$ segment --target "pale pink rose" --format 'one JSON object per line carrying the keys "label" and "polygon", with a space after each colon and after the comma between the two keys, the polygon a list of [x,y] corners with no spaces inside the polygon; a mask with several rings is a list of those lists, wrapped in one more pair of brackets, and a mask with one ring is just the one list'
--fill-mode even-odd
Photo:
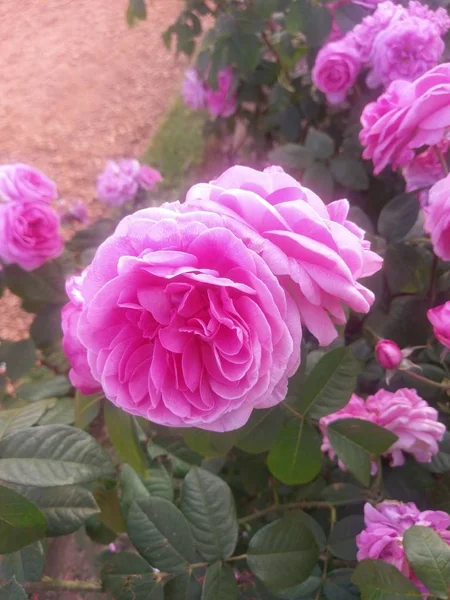
{"label": "pale pink rose", "polygon": [[[419,190],[419,198],[422,205],[427,204],[428,200],[429,192],[428,188],[445,177],[444,169],[437,152],[434,147],[429,147],[423,152],[415,156],[403,169],[402,173],[406,183],[406,191],[411,192]],[[447,154],[450,144],[449,140],[445,140],[437,145],[444,156]]]}
{"label": "pale pink rose", "polygon": [[428,310],[427,315],[428,319],[432,325],[434,334],[438,341],[445,347],[450,349],[450,301],[442,305],[440,305]]}
{"label": "pale pink rose", "polygon": [[138,184],[145,190],[151,190],[155,188],[158,182],[162,181],[163,177],[159,171],[147,165],[141,165],[137,177]]}
{"label": "pale pink rose", "polygon": [[48,203],[40,201],[33,201],[21,202],[13,201],[0,204],[0,259],[7,264],[17,264],[26,271],[31,271],[41,266],[46,262],[60,255],[63,248],[63,242],[60,235],[60,218]]}
{"label": "pale pink rose", "polygon": [[353,86],[361,67],[361,63],[358,51],[353,43],[353,38],[350,33],[341,40],[335,42],[331,42],[324,46],[318,53],[312,73],[312,78],[314,85],[326,95],[327,99],[330,104],[337,104],[345,100],[349,89]]}
{"label": "pale pink rose", "polygon": [[9,201],[20,202],[51,202],[57,198],[57,191],[55,183],[40,171],[30,166],[20,163],[4,165],[0,165],[0,203],[2,199]]}
{"label": "pale pink rose", "polygon": [[430,234],[435,254],[444,260],[450,260],[450,174],[433,185],[429,191],[428,198],[428,204],[425,210],[425,230]]}
{"label": "pale pink rose", "polygon": [[191,68],[186,70],[182,87],[182,95],[186,106],[195,110],[200,110],[206,107],[206,92],[204,83],[200,77],[196,68]]}
{"label": "pale pink rose", "polygon": [[438,28],[430,21],[422,18],[408,15],[406,19],[394,20],[376,36],[372,49],[371,68],[366,80],[368,87],[375,88],[381,85],[387,86],[393,81],[398,79],[412,81],[438,64],[445,47],[444,43],[440,36]]}
{"label": "pale pink rose", "polygon": [[331,459],[335,457],[335,453],[328,439],[327,428],[334,421],[346,418],[358,418],[372,422],[394,433],[399,438],[383,455],[389,458],[392,466],[402,466],[405,461],[404,453],[411,454],[417,462],[424,463],[430,462],[433,456],[439,451],[438,442],[442,440],[445,433],[445,426],[438,421],[438,414],[436,410],[428,405],[413,389],[404,388],[391,392],[381,389],[375,394],[368,397],[365,401],[353,394],[349,403],[341,410],[320,419],[320,427],[324,435],[322,449],[329,454]]}
{"label": "pale pink rose", "polygon": [[395,566],[404,576],[408,578],[419,588],[422,593],[427,594],[427,590],[414,574],[408,562],[403,545],[403,535],[410,527],[415,526],[429,527],[439,534],[444,541],[450,544],[450,515],[442,511],[433,511],[429,510],[421,512],[414,503],[402,503],[391,500],[386,500],[375,506],[365,503],[364,510],[365,529],[355,538],[358,549],[357,560],[361,561],[367,559],[379,559]]}
{"label": "pale pink rose", "polygon": [[70,371],[69,376],[71,383],[84,394],[89,395],[101,391],[101,387],[95,379],[93,379],[90,368],[87,361],[87,353],[85,347],[80,343],[78,333],[78,323],[84,305],[84,301],[81,290],[81,286],[87,271],[78,276],[73,276],[68,279],[66,283],[66,291],[69,297],[69,303],[63,308],[62,313],[63,349],[72,367]]}
{"label": "pale pink rose", "polygon": [[210,212],[193,210],[174,202],[158,208],[145,209],[125,218],[118,226],[115,233],[99,247],[81,285],[83,306],[73,335],[84,347],[92,376],[102,387],[107,398],[126,411],[162,425],[177,427],[195,427],[216,431],[228,431],[244,426],[253,409],[273,406],[285,399],[288,377],[296,371],[300,360],[301,324],[297,307],[264,260],[231,231],[228,218]]}
{"label": "pale pink rose", "polygon": [[228,117],[234,114],[237,109],[237,98],[233,72],[234,71],[230,68],[220,70],[217,77],[217,82],[218,88],[214,89],[210,87],[207,87],[206,94],[206,105],[209,112],[213,117]]}
{"label": "pale pink rose", "polygon": [[403,359],[402,351],[396,343],[390,340],[386,339],[380,339],[376,345],[375,350],[377,360],[380,365],[385,369],[391,370],[397,368],[401,363]]}
{"label": "pale pink rose", "polygon": [[363,155],[365,159],[372,159],[375,173],[379,173],[389,164],[402,167],[407,165],[414,158],[414,150],[425,145],[436,145],[447,137],[446,133],[450,123],[450,63],[445,63],[432,69],[413,82],[407,82],[399,80],[392,82],[386,92],[379,97],[377,101],[367,105],[362,114],[361,120],[363,127],[359,138],[365,149]]}
{"label": "pale pink rose", "polygon": [[138,160],[132,159],[123,159],[117,162],[111,160],[106,163],[104,170],[97,179],[97,196],[99,200],[106,204],[113,206],[118,206],[133,199],[137,193],[138,187],[138,178],[141,167]]}
{"label": "pale pink rose", "polygon": [[216,180],[208,184],[197,184],[187,192],[186,203],[191,209],[199,209],[219,213],[230,218],[229,225],[235,233],[245,240],[249,247],[263,257],[273,272],[288,286],[298,305],[303,323],[319,341],[320,345],[328,345],[337,335],[335,324],[343,324],[346,320],[343,304],[359,312],[368,312],[374,299],[373,293],[359,283],[358,279],[371,275],[381,268],[382,259],[370,250],[370,244],[364,238],[364,232],[347,218],[350,204],[344,199],[326,205],[313,191],[303,187],[279,167],[270,167],[262,172],[246,167],[236,166],[227,170]]}
{"label": "pale pink rose", "polygon": [[395,23],[401,19],[406,18],[408,13],[404,7],[388,0],[384,2],[379,3],[374,13],[364,18],[361,23],[355,26],[352,32],[353,41],[361,61],[363,64],[371,62],[373,54],[374,43],[379,33],[383,31],[389,27],[391,23]]}
{"label": "pale pink rose", "polygon": [[408,14],[412,16],[416,16],[429,21],[435,25],[438,29],[439,35],[444,36],[450,29],[450,17],[446,9],[440,8],[434,11],[424,4],[418,1],[413,0],[408,3]]}

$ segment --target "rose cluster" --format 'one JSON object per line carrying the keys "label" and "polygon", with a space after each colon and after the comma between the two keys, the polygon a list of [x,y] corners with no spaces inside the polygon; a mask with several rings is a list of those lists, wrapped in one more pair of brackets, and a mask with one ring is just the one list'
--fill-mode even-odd
{"label": "rose cluster", "polygon": [[450,28],[450,18],[443,7],[433,11],[415,0],[410,1],[407,7],[387,1],[378,4],[375,11],[366,17],[348,33],[342,37],[334,35],[333,40],[322,48],[318,54],[312,73],[313,82],[327,97],[328,101],[333,104],[342,102],[363,68],[367,71],[366,82],[368,87],[388,86],[392,82],[398,80],[412,81],[437,65],[444,51],[443,37]]}
{"label": "rose cluster", "polygon": [[348,219],[349,202],[342,200],[328,204],[276,166],[262,172],[236,165],[211,183],[194,185],[183,204],[171,203],[139,211],[122,220],[113,235],[100,246],[93,261],[80,278],[67,282],[71,300],[63,312],[64,347],[72,366],[71,381],[86,394],[102,388],[107,398],[126,411],[163,425],[225,431],[243,426],[254,408],[269,408],[285,399],[288,379],[299,366],[303,325],[323,344],[328,344],[337,336],[335,325],[345,323],[344,307],[367,313],[375,297],[359,280],[381,269],[381,259],[371,251],[363,231]]}
{"label": "rose cluster", "polygon": [[112,160],[107,161],[104,169],[97,179],[97,196],[99,200],[108,205],[113,206],[119,206],[133,199],[140,188],[148,191],[154,189],[158,182],[162,180],[161,173],[155,169],[147,165],[141,165],[136,159],[122,159],[116,162]]}
{"label": "rose cluster", "polygon": [[26,271],[31,271],[41,266],[47,261],[57,257],[61,254],[63,247],[63,242],[60,235],[60,220],[58,215],[52,207],[51,202],[57,199],[57,191],[55,183],[38,170],[24,164],[19,163],[0,166],[0,261],[6,264],[16,264]]}
{"label": "rose cluster", "polygon": [[228,117],[234,114],[237,108],[237,100],[236,87],[232,69],[228,68],[220,70],[217,75],[217,87],[211,86],[201,78],[198,71],[194,68],[190,68],[185,72],[185,76],[182,88],[182,93],[185,104],[190,108],[197,110],[207,109],[211,116],[216,117]]}

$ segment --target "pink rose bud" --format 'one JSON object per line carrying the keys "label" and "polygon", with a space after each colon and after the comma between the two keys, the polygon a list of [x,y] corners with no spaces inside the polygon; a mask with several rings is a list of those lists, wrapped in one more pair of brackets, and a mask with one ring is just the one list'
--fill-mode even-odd
{"label": "pink rose bud", "polygon": [[390,340],[386,339],[381,339],[377,344],[375,350],[377,360],[380,365],[385,369],[394,369],[398,367],[401,363],[403,358],[401,350],[398,345],[394,342]]}

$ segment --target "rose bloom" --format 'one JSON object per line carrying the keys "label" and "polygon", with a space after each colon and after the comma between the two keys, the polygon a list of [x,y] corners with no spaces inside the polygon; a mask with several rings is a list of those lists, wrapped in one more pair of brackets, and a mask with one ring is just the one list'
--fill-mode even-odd
{"label": "rose bloom", "polygon": [[427,311],[427,316],[433,328],[433,331],[436,338],[443,346],[450,349],[450,301],[442,305],[437,306]]}
{"label": "rose bloom", "polygon": [[361,63],[358,51],[353,43],[353,38],[350,34],[341,40],[329,43],[320,50],[317,56],[314,67],[312,71],[312,78],[314,85],[326,95],[327,99],[330,104],[338,104],[344,100],[349,90],[355,82],[361,67]]}
{"label": "rose bloom", "polygon": [[0,203],[0,259],[7,264],[17,264],[26,271],[31,271],[41,266],[46,262],[60,255],[63,248],[63,242],[59,232],[60,220],[58,215],[48,203],[40,201],[15,202]]}
{"label": "rose bloom", "polygon": [[433,185],[429,191],[428,198],[428,204],[425,211],[425,221],[424,226],[426,231],[430,234],[435,254],[444,260],[450,260],[450,174]]}
{"label": "rose bloom", "polygon": [[[79,318],[65,326],[65,347],[69,360],[83,346],[90,373],[85,381],[89,386],[91,377],[101,385],[107,398],[126,411],[162,425],[177,427],[195,427],[215,431],[228,431],[244,426],[253,409],[273,406],[285,399],[288,377],[296,371],[300,362],[301,324],[297,306],[272,272],[266,261],[232,232],[226,217],[173,203],[162,207],[145,209],[125,218],[118,226],[114,234],[100,246],[82,281],[80,290],[83,301]],[[73,350],[69,347],[74,339],[80,343]],[[73,299],[66,312],[75,311]],[[74,368],[83,377],[77,362]]]}
{"label": "rose bloom", "polygon": [[389,164],[402,167],[407,165],[414,158],[414,149],[427,145],[436,145],[446,138],[446,132],[450,124],[450,63],[445,63],[434,68],[411,83],[399,80],[391,83],[386,92],[379,97],[377,101],[366,105],[361,118],[363,128],[360,135],[361,142],[365,147],[363,158],[372,159],[374,166],[374,173],[379,173]]}
{"label": "rose bloom", "polygon": [[356,25],[352,31],[353,41],[361,61],[363,64],[370,63],[372,59],[374,43],[379,33],[388,28],[390,24],[406,17],[407,13],[406,9],[402,6],[388,0],[384,2],[379,3],[374,13],[364,18],[360,23]]}
{"label": "rose bloom", "polygon": [[137,192],[138,188],[138,178],[141,167],[138,160],[130,159],[123,159],[117,162],[111,160],[106,163],[104,170],[97,179],[97,195],[98,199],[106,204],[113,206],[118,206],[133,199]]}
{"label": "rose bloom", "polygon": [[206,107],[206,92],[204,83],[200,77],[196,68],[191,68],[185,71],[184,79],[182,87],[182,95],[186,106],[195,110],[200,110]]}
{"label": "rose bloom", "polygon": [[[406,183],[406,191],[409,192],[419,190],[419,200],[423,206],[428,203],[429,190],[423,188],[428,188],[445,177],[444,169],[437,153],[434,147],[428,147],[425,151],[415,156],[404,168],[402,173]],[[447,139],[437,145],[444,156],[447,154],[450,143]]]}
{"label": "rose bloom", "polygon": [[357,557],[358,561],[369,559],[379,559],[395,566],[404,576],[408,578],[419,588],[422,593],[427,594],[427,590],[414,574],[407,560],[403,545],[403,535],[410,527],[415,526],[429,527],[439,534],[444,541],[450,544],[450,516],[446,512],[429,510],[421,512],[414,503],[403,503],[391,500],[386,500],[375,506],[366,503],[364,507],[364,513],[365,529],[355,538],[358,549]]}
{"label": "rose bloom", "polygon": [[263,257],[271,269],[283,282],[297,302],[303,323],[322,345],[328,345],[337,335],[335,324],[345,324],[346,317],[342,304],[359,312],[367,313],[374,299],[373,293],[357,281],[361,278],[373,274],[381,268],[382,259],[370,250],[370,243],[364,240],[364,232],[347,218],[350,204],[344,199],[326,205],[313,191],[303,187],[279,167],[270,167],[262,172],[246,167],[236,166],[229,169],[216,180],[208,184],[196,184],[187,194],[186,203],[190,208],[215,212],[230,218],[228,225],[253,250]]}
{"label": "rose bloom", "polygon": [[60,215],[62,225],[63,224],[70,224],[76,222],[83,224],[87,224],[89,220],[88,213],[86,206],[83,201],[79,200],[67,200],[61,199],[58,203],[58,211]]}
{"label": "rose bloom", "polygon": [[35,202],[39,201],[46,202],[51,202],[57,198],[57,191],[55,183],[40,171],[30,166],[20,163],[5,165],[0,166],[0,199],[17,202]]}
{"label": "rose bloom", "polygon": [[162,181],[162,177],[161,173],[157,170],[147,165],[141,165],[137,176],[137,180],[140,187],[146,190],[151,190],[155,188],[158,182]]}
{"label": "rose bloom", "polygon": [[378,341],[376,345],[375,351],[377,360],[380,365],[385,369],[394,369],[398,367],[401,363],[403,359],[402,351],[396,343],[387,339],[383,339]]}
{"label": "rose bloom", "polygon": [[324,435],[322,450],[328,453],[331,459],[335,458],[335,453],[329,441],[327,434],[327,428],[329,424],[337,420],[348,418],[358,418],[372,422],[394,433],[398,438],[385,454],[390,460],[391,466],[402,466],[405,461],[404,452],[409,453],[420,463],[430,462],[433,456],[439,451],[438,442],[442,440],[445,433],[445,426],[438,421],[438,413],[412,389],[404,388],[392,392],[382,389],[364,401],[354,393],[349,402],[343,409],[320,419],[320,427]]}
{"label": "rose bloom", "polygon": [[228,117],[235,113],[237,108],[237,99],[234,81],[233,72],[231,68],[227,68],[219,71],[217,78],[218,89],[214,89],[209,86],[206,91],[206,106],[210,114],[215,117]]}
{"label": "rose bloom", "polygon": [[69,377],[72,384],[84,394],[89,395],[101,391],[101,387],[97,381],[93,378],[87,360],[87,355],[86,350],[79,340],[78,331],[78,323],[84,304],[81,288],[86,272],[81,275],[70,277],[66,283],[66,289],[70,302],[63,308],[62,313],[63,349],[71,364],[71,369],[69,373]]}

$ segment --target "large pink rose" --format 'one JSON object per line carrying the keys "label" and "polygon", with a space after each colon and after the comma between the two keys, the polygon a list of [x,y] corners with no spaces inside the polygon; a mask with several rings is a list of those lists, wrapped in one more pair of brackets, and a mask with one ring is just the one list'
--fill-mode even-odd
{"label": "large pink rose", "polygon": [[434,335],[441,344],[450,349],[450,302],[445,302],[447,303],[435,307],[427,311],[427,316],[433,328]]}
{"label": "large pink rose", "polygon": [[72,368],[69,375],[72,384],[84,394],[89,395],[101,390],[101,386],[92,376],[90,368],[87,362],[87,355],[86,348],[81,344],[78,334],[78,326],[79,320],[84,304],[84,300],[81,290],[81,285],[86,274],[86,270],[82,275],[70,277],[66,283],[66,290],[69,297],[70,301],[62,310],[63,347],[65,353],[70,362]]}
{"label": "large pink rose", "polygon": [[6,165],[0,166],[0,202],[2,197],[8,201],[23,202],[38,202],[36,201],[51,202],[57,198],[57,191],[55,183],[40,171],[30,166],[20,163]]}
{"label": "large pink rose", "polygon": [[429,191],[428,198],[428,204],[425,211],[425,230],[430,234],[435,254],[444,260],[450,260],[450,174],[433,185]]}
{"label": "large pink rose", "polygon": [[361,63],[358,51],[353,43],[353,37],[349,34],[341,40],[329,43],[320,50],[317,56],[314,67],[312,71],[312,78],[314,85],[326,95],[328,102],[335,104],[342,102],[345,98],[349,90],[355,82],[361,67]]}
{"label": "large pink rose", "polygon": [[228,117],[234,114],[237,108],[237,98],[233,72],[231,68],[227,68],[219,71],[217,78],[217,89],[215,89],[208,87],[206,91],[206,106],[210,114],[215,117]]}
{"label": "large pink rose", "polygon": [[337,335],[334,324],[344,324],[346,319],[342,304],[359,312],[367,313],[374,299],[373,293],[357,281],[361,278],[373,274],[381,268],[381,258],[370,250],[370,243],[364,240],[364,232],[347,218],[350,204],[345,200],[340,200],[327,205],[314,193],[301,185],[279,167],[271,167],[262,172],[246,167],[236,166],[231,168],[210,184],[197,184],[187,193],[186,204],[192,209],[196,208],[219,213],[230,218],[228,226],[247,243],[249,247],[263,257],[271,269],[290,290],[298,305],[303,323],[323,346],[329,344]]}
{"label": "large pink rose", "polygon": [[434,68],[411,83],[399,80],[392,82],[386,92],[380,96],[376,102],[370,103],[364,109],[361,119],[363,127],[360,136],[361,143],[365,146],[363,157],[373,161],[375,173],[380,173],[389,163],[394,167],[407,165],[414,158],[414,150],[425,145],[437,145],[445,138],[447,130],[450,125],[450,63],[445,63]]}
{"label": "large pink rose", "polygon": [[142,210],[124,219],[111,237],[100,246],[81,286],[83,304],[74,335],[84,347],[92,376],[102,387],[108,400],[127,411],[163,425],[178,427],[195,427],[217,431],[233,430],[245,424],[253,409],[270,407],[282,401],[286,394],[288,377],[296,371],[300,359],[301,325],[297,307],[263,259],[230,230],[227,218],[204,211],[195,211],[177,203]]}
{"label": "large pink rose", "polygon": [[35,202],[12,202],[0,203],[0,258],[5,264],[13,263],[17,264],[26,271],[34,270],[50,260],[60,255],[63,248],[63,242],[59,233],[60,221],[59,217],[49,204],[41,201]]}

